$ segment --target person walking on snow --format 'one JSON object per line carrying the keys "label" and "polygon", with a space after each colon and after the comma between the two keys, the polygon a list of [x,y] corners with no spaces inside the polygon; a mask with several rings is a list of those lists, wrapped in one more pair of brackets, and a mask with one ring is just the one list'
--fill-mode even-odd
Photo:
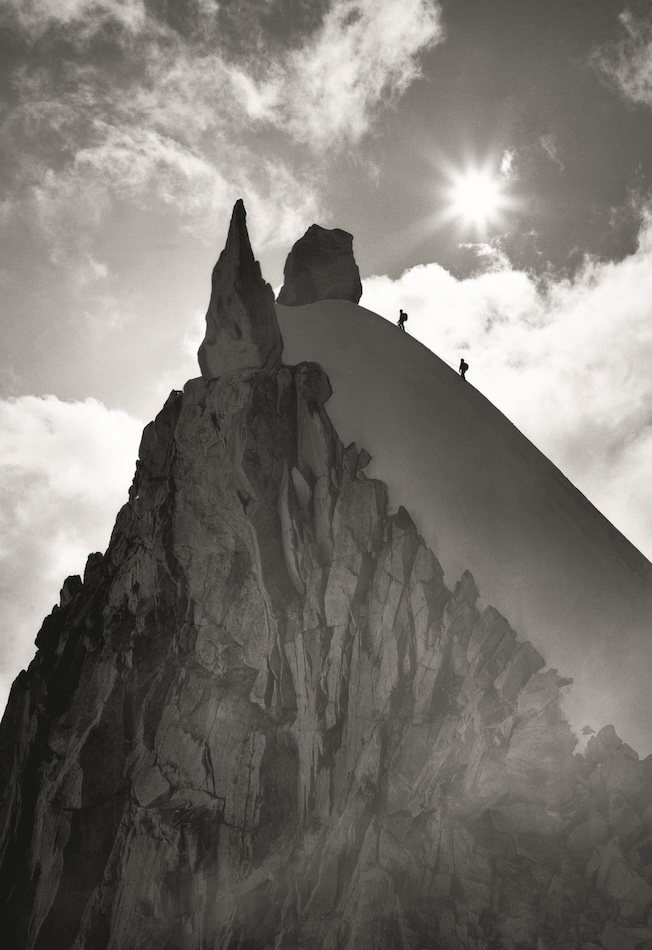
{"label": "person walking on snow", "polygon": [[398,324],[397,324],[400,329],[405,330],[404,325],[408,318],[408,316],[401,308],[399,317]]}
{"label": "person walking on snow", "polygon": [[459,373],[465,381],[465,374],[469,367],[470,366],[465,361],[463,357],[460,361],[459,369]]}

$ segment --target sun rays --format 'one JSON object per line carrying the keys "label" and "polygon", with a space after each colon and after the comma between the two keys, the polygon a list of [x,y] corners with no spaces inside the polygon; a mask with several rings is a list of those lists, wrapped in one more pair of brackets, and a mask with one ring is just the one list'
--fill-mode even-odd
{"label": "sun rays", "polygon": [[517,210],[518,203],[510,188],[510,164],[503,155],[502,161],[498,162],[491,157],[481,162],[467,161],[459,167],[447,162],[441,166],[446,182],[440,189],[438,197],[442,205],[437,216],[439,225],[455,223],[467,234],[483,239],[493,233],[503,230],[509,225],[510,212]]}
{"label": "sun rays", "polygon": [[458,218],[465,224],[481,230],[486,230],[491,223],[497,220],[502,206],[503,199],[502,182],[485,169],[476,170],[472,169],[456,175],[449,192],[451,216]]}

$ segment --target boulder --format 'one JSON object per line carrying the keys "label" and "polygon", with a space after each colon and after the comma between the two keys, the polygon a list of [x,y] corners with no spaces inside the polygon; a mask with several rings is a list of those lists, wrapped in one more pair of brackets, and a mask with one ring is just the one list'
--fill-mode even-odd
{"label": "boulder", "polygon": [[302,238],[296,242],[287,258],[284,270],[284,284],[278,296],[278,303],[288,306],[298,306],[328,299],[348,300],[358,304],[362,293],[359,270],[354,258],[352,246],[352,235],[340,229],[327,230],[313,223]]}

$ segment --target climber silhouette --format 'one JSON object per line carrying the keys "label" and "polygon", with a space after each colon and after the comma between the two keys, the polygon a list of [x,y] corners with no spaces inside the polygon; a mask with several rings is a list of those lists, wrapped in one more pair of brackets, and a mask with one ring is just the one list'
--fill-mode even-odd
{"label": "climber silhouette", "polygon": [[399,319],[397,324],[400,329],[405,330],[404,325],[408,318],[408,315],[401,308],[400,312]]}
{"label": "climber silhouette", "polygon": [[466,372],[469,368],[468,362],[467,364],[463,358],[460,361],[459,369],[459,373],[464,381]]}

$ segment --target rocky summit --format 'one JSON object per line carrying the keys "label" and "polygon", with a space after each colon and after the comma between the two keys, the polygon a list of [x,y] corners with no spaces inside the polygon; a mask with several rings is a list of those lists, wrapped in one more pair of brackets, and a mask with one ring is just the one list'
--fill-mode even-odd
{"label": "rocky summit", "polygon": [[[325,372],[314,362],[285,367],[272,358],[252,366],[247,357],[224,372],[195,379],[173,394],[143,436],[133,484],[105,554],[91,554],[83,577],[67,578],[57,605],[38,634],[36,658],[15,682],[1,729],[0,920],[3,946],[11,950],[512,950],[634,950],[652,946],[652,764],[622,742],[612,726],[600,730],[581,755],[559,706],[568,682],[490,606],[481,608],[474,578],[466,572],[451,590],[406,509],[390,510],[385,485],[364,475],[370,458],[364,449],[342,444],[324,408],[331,392]],[[234,294],[219,295],[218,316],[233,302],[226,330],[214,325],[215,339],[229,342],[246,309],[252,349],[275,337],[266,312],[252,312],[252,300],[269,298],[248,285],[250,260],[228,257]],[[236,231],[242,247],[246,233],[241,216]]]}
{"label": "rocky summit", "polygon": [[362,294],[362,288],[359,271],[353,254],[351,234],[340,229],[327,230],[313,223],[302,238],[296,242],[287,258],[284,270],[284,283],[277,299],[281,305],[297,306],[329,299],[347,300],[358,303]]}
{"label": "rocky summit", "polygon": [[214,269],[212,277],[212,290],[206,320],[206,335],[199,349],[198,358],[202,375],[208,379],[216,378],[234,370],[269,367],[279,364],[282,351],[282,341],[275,313],[273,290],[263,279],[258,262],[254,259],[246,226],[246,214],[243,202],[239,199],[234,208],[225,247]]}

